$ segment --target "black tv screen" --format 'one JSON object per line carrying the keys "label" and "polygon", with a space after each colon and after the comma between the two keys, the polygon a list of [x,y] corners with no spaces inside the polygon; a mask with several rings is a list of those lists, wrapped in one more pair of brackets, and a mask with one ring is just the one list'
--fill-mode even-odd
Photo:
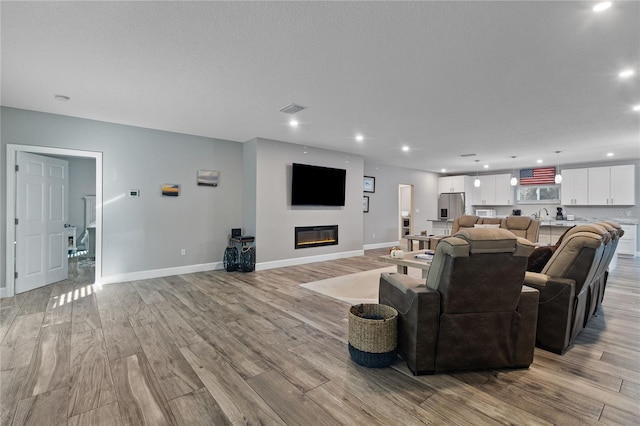
{"label": "black tv screen", "polygon": [[295,163],[292,164],[292,205],[345,206],[345,192],[346,170]]}

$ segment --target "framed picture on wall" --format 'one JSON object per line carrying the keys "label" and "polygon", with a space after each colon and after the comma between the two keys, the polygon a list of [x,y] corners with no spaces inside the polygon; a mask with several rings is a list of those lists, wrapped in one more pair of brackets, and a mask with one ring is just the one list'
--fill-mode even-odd
{"label": "framed picture on wall", "polygon": [[165,196],[170,196],[175,197],[179,196],[180,192],[180,185],[178,184],[162,184],[162,195]]}
{"label": "framed picture on wall", "polygon": [[375,177],[368,176],[364,176],[363,186],[363,190],[364,192],[373,193],[375,192]]}
{"label": "framed picture on wall", "polygon": [[201,186],[218,187],[218,178],[219,174],[218,171],[204,170],[197,170],[197,185]]}
{"label": "framed picture on wall", "polygon": [[369,212],[369,196],[363,196],[363,212],[365,213]]}

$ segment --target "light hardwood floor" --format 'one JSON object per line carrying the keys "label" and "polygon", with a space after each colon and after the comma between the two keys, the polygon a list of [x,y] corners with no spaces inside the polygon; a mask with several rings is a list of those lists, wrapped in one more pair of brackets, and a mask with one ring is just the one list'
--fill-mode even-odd
{"label": "light hardwood floor", "polygon": [[0,301],[0,425],[167,425],[283,424],[292,425],[411,425],[434,424],[479,425],[489,424],[640,425],[640,259],[619,258],[617,270],[611,275],[602,308],[564,357],[537,349],[530,369],[485,371],[413,377],[400,360],[392,368],[366,369],[351,362],[347,349],[347,305],[297,286],[302,283],[386,266],[375,259],[385,250],[371,250],[365,256],[250,273],[217,271],[106,285],[101,290],[89,284],[90,271],[74,268],[69,280]]}

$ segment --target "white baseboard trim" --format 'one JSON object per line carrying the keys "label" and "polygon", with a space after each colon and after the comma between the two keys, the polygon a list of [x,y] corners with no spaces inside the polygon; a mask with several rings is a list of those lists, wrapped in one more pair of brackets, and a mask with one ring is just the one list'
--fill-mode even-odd
{"label": "white baseboard trim", "polygon": [[0,287],[0,298],[12,297],[14,295],[12,290],[11,292],[7,287]]}
{"label": "white baseboard trim", "polygon": [[275,261],[256,263],[256,270],[264,270],[282,267],[292,266],[310,263],[319,262],[357,256],[364,256],[364,250],[356,250],[347,252],[334,253],[323,255],[311,256],[287,259]]}
{"label": "white baseboard trim", "polygon": [[215,262],[213,263],[199,264],[153,270],[142,271],[122,274],[112,275],[100,278],[96,277],[96,284],[105,284],[125,282],[163,277],[168,276],[201,272],[219,269],[223,269],[223,262]]}
{"label": "white baseboard trim", "polygon": [[396,241],[379,243],[364,245],[363,249],[366,250],[376,249],[383,248],[398,246],[400,242]]}

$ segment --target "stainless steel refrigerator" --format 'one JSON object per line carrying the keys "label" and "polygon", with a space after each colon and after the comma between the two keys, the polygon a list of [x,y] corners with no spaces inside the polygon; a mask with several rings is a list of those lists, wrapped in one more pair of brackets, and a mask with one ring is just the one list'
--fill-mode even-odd
{"label": "stainless steel refrigerator", "polygon": [[457,193],[440,193],[438,200],[438,218],[441,220],[453,220],[458,217],[463,215],[465,211],[465,194],[461,192]]}

